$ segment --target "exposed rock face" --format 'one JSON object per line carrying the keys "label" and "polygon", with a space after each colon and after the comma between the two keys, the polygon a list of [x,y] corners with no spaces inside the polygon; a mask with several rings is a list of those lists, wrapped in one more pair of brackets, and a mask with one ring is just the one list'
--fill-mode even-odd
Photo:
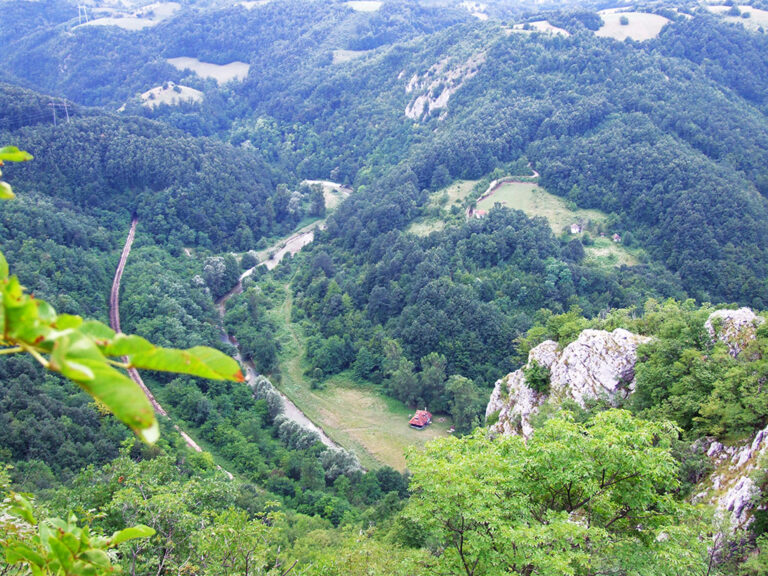
{"label": "exposed rock face", "polygon": [[634,369],[637,358],[636,350],[639,345],[649,341],[649,338],[633,334],[625,329],[617,329],[612,332],[596,330],[584,330],[577,339],[566,347],[558,361],[551,368],[551,394],[556,397],[570,397],[583,407],[588,400],[604,398],[614,405],[618,399],[625,399],[634,389]]}
{"label": "exposed rock face", "polygon": [[768,450],[768,427],[757,433],[751,442],[741,447],[727,447],[716,441],[711,442],[706,452],[717,468],[711,477],[708,488],[694,497],[695,502],[705,501],[715,505],[723,513],[730,514],[731,528],[747,528],[752,521],[752,511],[754,507],[754,498],[761,491],[750,476],[757,469],[760,459]]}
{"label": "exposed rock face", "polygon": [[713,312],[705,323],[705,327],[713,341],[720,341],[727,344],[731,355],[735,357],[742,351],[749,342],[755,339],[758,326],[764,322],[764,318],[755,315],[751,309],[745,307],[737,310],[720,310]]}
{"label": "exposed rock face", "polygon": [[423,75],[414,75],[409,81],[405,89],[407,94],[415,93],[415,96],[407,106],[404,113],[408,118],[418,121],[428,114],[435,110],[445,108],[451,96],[468,80],[477,74],[478,68],[485,60],[485,53],[480,53],[459,64],[454,64],[447,58],[434,65]]}
{"label": "exposed rock face", "polygon": [[530,423],[530,417],[537,412],[545,397],[525,385],[525,376],[521,369],[497,381],[489,403],[486,410],[486,420],[492,415],[498,413],[498,421],[490,427],[494,433],[500,433],[505,435],[520,434],[527,438],[532,434],[533,429]]}
{"label": "exposed rock face", "polygon": [[583,408],[589,400],[604,399],[613,404],[626,397],[634,390],[634,368],[637,357],[637,347],[650,339],[618,328],[612,332],[585,329],[575,341],[560,350],[556,342],[546,341],[530,351],[527,367],[534,362],[550,370],[550,396],[536,392],[526,385],[524,370],[518,370],[497,382],[486,412],[486,418],[498,412],[498,421],[490,428],[493,432],[505,434],[520,433],[527,438],[533,432],[529,419],[545,401],[558,402],[566,398],[574,399]]}

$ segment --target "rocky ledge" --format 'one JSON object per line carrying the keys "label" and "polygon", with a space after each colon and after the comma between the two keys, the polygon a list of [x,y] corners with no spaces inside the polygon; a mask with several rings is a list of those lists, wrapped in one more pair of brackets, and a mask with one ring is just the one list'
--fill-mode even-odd
{"label": "rocky ledge", "polygon": [[[612,332],[597,330],[584,330],[575,341],[561,349],[556,342],[549,340],[538,345],[530,351],[526,367],[510,374],[497,382],[486,411],[486,418],[492,422],[491,432],[505,434],[521,434],[527,438],[533,431],[530,419],[544,402],[558,403],[568,397],[584,408],[590,401],[603,400],[615,406],[634,390],[634,368],[637,358],[637,347],[650,340],[646,337],[637,335],[623,329],[617,329]],[[532,369],[536,365],[549,371],[548,392],[539,392],[526,382],[525,371]]]}

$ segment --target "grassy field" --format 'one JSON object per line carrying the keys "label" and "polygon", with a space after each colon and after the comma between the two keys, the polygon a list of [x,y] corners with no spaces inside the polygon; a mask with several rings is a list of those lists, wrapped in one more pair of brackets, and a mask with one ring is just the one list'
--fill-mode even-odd
{"label": "grassy field", "polygon": [[404,452],[408,446],[422,445],[427,441],[436,437],[446,435],[450,421],[436,421],[433,425],[422,431],[411,429],[407,422],[413,412],[393,399],[387,398],[372,388],[359,387],[351,377],[341,374],[329,379],[323,389],[312,390],[304,375],[304,351],[303,334],[300,326],[290,323],[292,300],[290,293],[281,307],[273,312],[273,317],[279,327],[277,335],[281,345],[280,358],[282,381],[277,387],[288,397],[316,424],[334,441],[357,455],[364,467],[371,469],[385,464],[402,471],[405,467]]}
{"label": "grassy field", "polygon": [[348,7],[355,11],[362,12],[374,12],[379,10],[383,2],[372,0],[353,0],[345,3]]}
{"label": "grassy field", "polygon": [[515,24],[512,30],[515,32],[533,32],[537,31],[552,34],[559,34],[565,36],[570,36],[570,33],[564,29],[552,25],[546,20],[528,22],[529,26],[527,30],[524,24]]}
{"label": "grassy field", "polygon": [[[573,223],[580,222],[583,226],[590,222],[598,224],[606,220],[606,215],[599,210],[571,209],[563,199],[547,192],[535,183],[507,183],[502,185],[492,194],[477,204],[479,209],[489,210],[497,201],[511,208],[522,210],[530,217],[541,216],[546,218],[555,234],[560,234]],[[594,238],[594,245],[585,247],[586,256],[585,263],[602,267],[629,266],[638,264],[641,250],[630,250],[621,244],[614,243],[611,238]]]}
{"label": "grassy field", "polygon": [[732,7],[724,5],[708,5],[707,8],[712,12],[722,15],[726,21],[734,23],[741,23],[747,28],[755,30],[761,27],[768,27],[768,11],[759,9],[746,5],[739,5],[740,12],[743,14],[748,13],[750,17],[744,18],[741,16],[731,16],[726,14]]}
{"label": "grassy field", "polygon": [[187,57],[178,57],[167,60],[171,65],[180,70],[189,69],[197,75],[203,78],[213,78],[218,84],[222,84],[234,80],[242,81],[247,77],[250,65],[244,62],[235,61],[224,65],[203,62],[195,58]]}
{"label": "grassy field", "polygon": [[[643,41],[657,37],[661,30],[670,20],[658,15],[641,12],[617,12],[612,9],[599,12],[605,24],[596,32],[596,36],[607,37],[622,41],[628,38],[639,41]],[[628,20],[628,24],[622,26],[621,21],[622,16]]]}
{"label": "grassy field", "polygon": [[147,5],[132,12],[127,12],[123,9],[104,7],[97,8],[98,17],[90,20],[80,26],[116,26],[129,31],[136,31],[153,26],[175,14],[182,6],[177,2],[160,2]]}
{"label": "grassy field", "polygon": [[[173,105],[177,105],[183,102],[200,102],[203,98],[203,93],[195,89],[186,86],[176,85],[172,82],[168,82],[165,87],[161,86],[153,88],[141,95],[142,102],[145,107],[153,108],[162,104]],[[179,90],[178,92],[174,89],[176,86]]]}
{"label": "grassy field", "polygon": [[434,215],[416,219],[405,231],[420,236],[428,236],[431,232],[441,230],[445,228],[445,219],[449,210],[454,206],[462,208],[462,202],[472,191],[477,182],[476,180],[456,181],[446,187],[431,194],[428,207],[428,211],[432,213],[441,213],[441,216]]}
{"label": "grassy field", "polygon": [[345,187],[340,184],[334,182],[321,180],[305,180],[301,183],[310,185],[318,184],[322,186],[325,201],[326,209],[329,212],[333,211],[344,198],[349,197],[350,189]]}
{"label": "grassy field", "polygon": [[421,218],[411,223],[406,230],[406,232],[422,237],[426,237],[433,232],[443,230],[446,225],[444,220],[437,218]]}
{"label": "grassy field", "polygon": [[461,180],[451,184],[451,185],[432,194],[430,198],[430,204],[433,206],[439,206],[449,210],[454,205],[461,206],[462,201],[471,193],[473,188],[477,184],[477,180],[471,180],[461,181]]}
{"label": "grassy field", "polygon": [[554,232],[558,234],[575,222],[581,222],[585,224],[590,221],[597,223],[606,220],[605,214],[597,210],[570,209],[562,198],[549,193],[534,183],[505,183],[498,187],[495,192],[478,203],[478,209],[489,210],[498,202],[508,207],[521,210],[531,217],[536,216],[542,216],[547,219]]}
{"label": "grassy field", "polygon": [[592,246],[585,247],[586,256],[583,263],[603,267],[632,266],[639,264],[639,259],[635,252],[628,249],[622,245],[615,243],[609,238],[595,238]]}
{"label": "grassy field", "polygon": [[338,64],[350,61],[365,55],[371,51],[367,50],[348,50],[338,49],[333,51],[333,64]]}

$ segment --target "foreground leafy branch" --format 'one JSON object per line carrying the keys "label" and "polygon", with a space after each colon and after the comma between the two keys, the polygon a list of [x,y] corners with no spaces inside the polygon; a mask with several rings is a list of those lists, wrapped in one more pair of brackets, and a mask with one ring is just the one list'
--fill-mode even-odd
{"label": "foreground leafy branch", "polygon": [[[9,566],[16,566],[20,568],[19,574],[31,574],[35,576],[53,575],[94,576],[119,571],[119,567],[113,565],[108,551],[129,540],[152,537],[156,530],[144,525],[138,525],[115,532],[109,537],[93,533],[88,525],[79,525],[77,517],[72,515],[66,520],[54,517],[38,522],[31,502],[19,494],[10,491],[0,507],[3,519],[0,531],[0,546],[5,552],[5,560]],[[8,478],[2,478],[5,485]]]}
{"label": "foreground leafy branch", "polygon": [[[142,338],[115,332],[105,324],[68,314],[57,314],[52,306],[28,293],[15,275],[10,275],[8,263],[0,251],[0,355],[28,353],[48,370],[59,373],[77,384],[132,429],[145,441],[151,443],[158,439],[159,429],[152,406],[143,392],[123,371],[130,368],[175,372],[211,379],[243,381],[242,371],[234,360],[217,350],[206,347],[197,347],[185,350],[159,348]],[[14,147],[0,148],[0,166],[4,160],[15,162],[30,160],[32,156]],[[10,185],[0,181],[0,198],[12,199],[14,195]]]}

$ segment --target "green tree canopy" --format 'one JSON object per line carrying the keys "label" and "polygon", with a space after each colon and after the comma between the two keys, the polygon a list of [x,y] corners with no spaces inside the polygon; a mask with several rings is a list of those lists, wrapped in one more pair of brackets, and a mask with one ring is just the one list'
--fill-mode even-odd
{"label": "green tree canopy", "polygon": [[439,541],[441,547],[435,569],[442,573],[477,575],[580,575],[611,574],[646,576],[704,573],[707,561],[707,541],[698,537],[706,531],[695,508],[675,500],[674,492],[678,485],[677,465],[669,450],[677,432],[673,425],[636,419],[628,411],[612,410],[598,414],[585,424],[576,423],[568,412],[546,422],[526,444],[521,437],[508,436],[490,439],[482,429],[467,437],[440,439],[408,455],[408,467],[415,472],[410,486],[412,497],[403,515]]}

